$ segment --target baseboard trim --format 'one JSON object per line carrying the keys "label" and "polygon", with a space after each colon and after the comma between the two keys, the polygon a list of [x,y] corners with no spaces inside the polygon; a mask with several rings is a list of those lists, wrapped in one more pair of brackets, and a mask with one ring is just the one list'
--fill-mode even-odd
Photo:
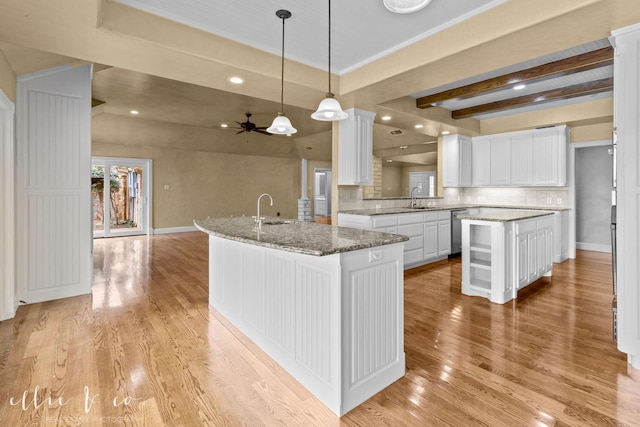
{"label": "baseboard trim", "polygon": [[581,242],[576,242],[576,249],[583,250],[595,251],[600,252],[611,253],[611,246],[609,245],[598,244]]}
{"label": "baseboard trim", "polygon": [[179,233],[197,231],[199,230],[194,226],[184,226],[182,227],[158,228],[157,228],[153,230],[153,234],[162,234]]}

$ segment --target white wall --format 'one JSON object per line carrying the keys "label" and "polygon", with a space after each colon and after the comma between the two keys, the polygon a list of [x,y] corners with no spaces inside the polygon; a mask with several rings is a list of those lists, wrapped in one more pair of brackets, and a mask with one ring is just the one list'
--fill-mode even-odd
{"label": "white wall", "polygon": [[14,105],[0,88],[0,321],[15,317],[15,252],[14,213],[15,209],[14,200],[14,160],[15,156],[14,123],[15,109]]}

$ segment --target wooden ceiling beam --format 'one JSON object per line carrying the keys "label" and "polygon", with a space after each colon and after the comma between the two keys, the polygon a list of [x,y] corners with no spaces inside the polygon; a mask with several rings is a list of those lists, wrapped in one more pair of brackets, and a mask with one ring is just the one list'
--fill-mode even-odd
{"label": "wooden ceiling beam", "polygon": [[452,99],[463,99],[511,87],[516,84],[528,83],[540,81],[581,72],[613,64],[613,47],[607,47],[600,49],[541,65],[456,88],[416,99],[416,107],[423,109],[438,105],[444,101]]}
{"label": "wooden ceiling beam", "polygon": [[613,89],[613,77],[574,85],[565,87],[508,99],[452,111],[452,119],[460,119],[507,109],[520,107],[553,101],[595,94],[607,91]]}

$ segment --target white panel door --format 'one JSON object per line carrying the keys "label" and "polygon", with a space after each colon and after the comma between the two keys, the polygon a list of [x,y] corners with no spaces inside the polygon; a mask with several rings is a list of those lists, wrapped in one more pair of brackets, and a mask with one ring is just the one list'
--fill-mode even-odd
{"label": "white panel door", "polygon": [[500,186],[505,185],[510,185],[511,175],[510,167],[511,163],[510,152],[510,137],[499,137],[491,139],[491,150],[490,154],[491,162],[491,185],[496,185]]}
{"label": "white panel door", "polygon": [[548,132],[538,133],[533,136],[533,172],[534,184],[539,185],[557,185],[560,183],[559,178],[559,162],[560,158],[559,153],[560,135],[556,129]]}
{"label": "white panel door", "polygon": [[58,67],[18,78],[17,111],[16,224],[16,271],[18,300],[31,303],[85,294],[91,292],[92,262],[90,175],[90,157],[91,85],[92,65],[75,67]]}
{"label": "white panel door", "polygon": [[488,139],[477,139],[473,140],[472,153],[472,163],[471,167],[472,175],[472,186],[491,186],[491,140],[487,138]]}
{"label": "white panel door", "polygon": [[533,154],[533,135],[529,134],[524,134],[511,137],[511,184],[516,186],[523,185],[529,185],[533,184],[533,173],[532,166],[533,162],[532,158]]}
{"label": "white panel door", "polygon": [[15,153],[14,127],[15,109],[13,102],[6,97],[0,89],[0,321],[14,317],[16,305],[15,290],[15,212],[14,193],[15,179],[14,175]]}

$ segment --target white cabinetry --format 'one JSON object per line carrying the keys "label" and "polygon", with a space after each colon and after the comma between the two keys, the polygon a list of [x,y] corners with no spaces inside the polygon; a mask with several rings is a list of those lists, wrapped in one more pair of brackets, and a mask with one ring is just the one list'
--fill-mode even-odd
{"label": "white cabinetry", "polygon": [[553,263],[553,220],[551,216],[507,222],[491,221],[462,220],[462,240],[463,244],[462,263],[462,294],[485,297],[496,303],[504,303],[516,297],[517,291],[543,276],[551,275]]}
{"label": "white cabinetry", "polygon": [[511,171],[510,144],[511,140],[510,137],[497,137],[495,136],[490,139],[490,146],[491,152],[490,156],[491,172],[491,186],[507,186],[511,184]]}
{"label": "white cabinetry", "polygon": [[451,210],[439,210],[437,211],[406,213],[383,215],[362,215],[342,213],[338,213],[338,226],[401,234],[408,236],[410,241],[404,242],[404,267],[407,269],[446,258],[451,253]]}
{"label": "white cabinetry", "polygon": [[423,245],[424,241],[423,236],[423,222],[422,213],[409,214],[401,214],[397,215],[397,233],[405,235],[409,237],[409,241],[404,242],[404,265],[422,264],[423,256]]}
{"label": "white cabinetry", "polygon": [[347,110],[349,117],[339,123],[339,172],[338,181],[339,185],[367,185],[371,183],[372,179],[372,144],[373,122],[375,114],[367,111],[356,109]]}
{"label": "white cabinetry", "polygon": [[569,258],[569,210],[556,212],[553,217],[553,233],[554,247],[553,262],[559,263]]}
{"label": "white cabinetry", "polygon": [[487,138],[474,138],[472,144],[472,186],[491,186],[491,140]]}
{"label": "white cabinetry", "polygon": [[445,135],[443,139],[444,156],[443,187],[466,187],[471,185],[472,181],[472,142],[471,138],[461,135]]}
{"label": "white cabinetry", "polygon": [[472,170],[472,186],[562,186],[566,185],[566,163],[567,137],[568,130],[566,126],[557,126],[552,128],[539,129],[495,135],[476,137],[472,140],[471,162]]}
{"label": "white cabinetry", "polygon": [[517,135],[511,138],[511,185],[520,186],[533,184],[533,166],[532,162],[533,156],[533,135],[529,134],[523,134],[521,135]]}
{"label": "white cabinetry", "polygon": [[541,186],[564,186],[566,183],[566,127],[556,127],[558,128],[537,130],[533,135],[533,184]]}
{"label": "white cabinetry", "polygon": [[640,211],[638,201],[640,197],[640,145],[640,127],[637,122],[640,115],[640,83],[638,79],[640,72],[640,23],[613,32],[613,44],[615,48],[614,63],[614,125],[617,131],[617,271],[617,345],[619,350],[628,354],[627,359],[635,368],[640,369],[640,285],[640,262],[638,262],[638,246],[640,242]]}

